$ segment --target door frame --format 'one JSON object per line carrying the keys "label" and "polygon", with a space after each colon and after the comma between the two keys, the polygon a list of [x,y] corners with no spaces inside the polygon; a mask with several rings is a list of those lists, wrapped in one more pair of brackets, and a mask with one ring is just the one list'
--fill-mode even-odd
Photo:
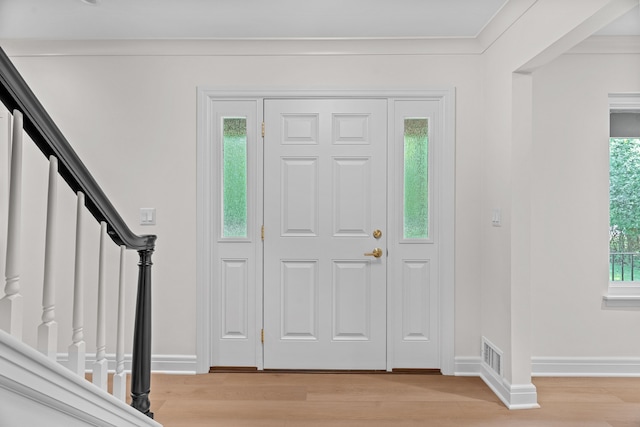
{"label": "door frame", "polygon": [[[270,98],[287,99],[320,98],[384,98],[388,100],[388,120],[393,121],[393,100],[436,100],[439,106],[442,143],[439,159],[440,183],[438,235],[440,236],[438,261],[440,364],[441,372],[446,375],[454,375],[455,308],[455,87],[401,89],[394,88],[351,90],[326,88],[318,90],[297,89],[243,88],[232,89],[217,87],[203,86],[197,88],[197,120],[196,173],[197,177],[196,198],[196,323],[196,373],[209,373],[212,359],[212,324],[214,307],[212,285],[216,279],[214,272],[214,252],[216,233],[214,226],[217,216],[214,203],[216,166],[212,144],[214,136],[211,115],[213,104],[220,101],[256,101],[257,117],[263,117],[263,100]],[[263,180],[263,146],[260,141],[257,145],[257,188],[261,188]],[[255,203],[258,208],[254,210],[256,224],[261,224],[263,212],[262,205],[262,191],[258,191]],[[389,149],[393,140],[392,126],[388,126],[388,151],[387,168],[393,161],[393,150]],[[256,338],[256,366],[262,370],[262,343]],[[256,331],[262,326],[262,304],[256,304]],[[257,244],[256,256],[260,259],[257,271],[262,272],[262,245]],[[261,281],[255,288],[255,301],[262,301]],[[393,314],[389,309],[387,315],[388,331]],[[256,135],[261,133],[261,118],[255,129]]]}

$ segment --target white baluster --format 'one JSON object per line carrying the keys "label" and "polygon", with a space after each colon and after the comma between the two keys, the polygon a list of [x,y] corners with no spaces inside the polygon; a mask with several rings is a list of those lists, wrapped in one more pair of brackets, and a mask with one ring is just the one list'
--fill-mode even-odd
{"label": "white baluster", "polygon": [[124,317],[125,295],[124,291],[125,281],[125,247],[123,244],[120,248],[120,266],[117,315],[117,333],[116,356],[116,368],[113,380],[113,395],[122,401],[126,401],[126,373],[124,370]]}
{"label": "white baluster", "polygon": [[84,194],[81,192],[77,192],[77,209],[75,251],[74,282],[73,311],[72,326],[73,330],[72,335],[72,344],[68,347],[69,359],[69,363],[68,367],[79,376],[84,376],[86,355],[85,349],[86,345],[84,340],[83,331],[83,322],[84,318],[83,309],[84,305],[83,298],[82,261],[83,256],[82,241],[82,215],[84,208]]}
{"label": "white baluster", "polygon": [[108,365],[106,357],[106,322],[105,299],[105,248],[106,232],[107,226],[105,222],[101,222],[100,244],[99,253],[98,280],[98,294],[97,317],[96,354],[96,360],[93,366],[93,383],[104,390],[107,391],[107,375]]}
{"label": "white baluster", "polygon": [[54,265],[55,232],[57,215],[57,188],[58,160],[54,156],[50,156],[48,196],[45,241],[44,271],[42,304],[43,308],[42,321],[38,328],[38,342],[37,346],[38,350],[52,359],[56,361],[57,343],[57,324],[55,320],[55,288]]}
{"label": "white baluster", "polygon": [[23,312],[23,304],[20,292],[20,256],[21,246],[20,242],[21,234],[21,204],[22,182],[22,150],[23,116],[19,111],[13,110],[13,124],[10,175],[9,203],[5,275],[6,279],[4,291],[5,295],[0,301],[0,328],[17,338],[22,340]]}

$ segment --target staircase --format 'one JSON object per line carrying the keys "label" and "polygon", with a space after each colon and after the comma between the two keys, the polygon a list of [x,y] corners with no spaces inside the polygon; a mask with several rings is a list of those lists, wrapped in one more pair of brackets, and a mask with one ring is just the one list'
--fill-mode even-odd
{"label": "staircase", "polygon": [[[6,251],[4,294],[0,300],[0,426],[140,426],[144,425],[157,426],[150,408],[151,324],[151,257],[155,247],[156,235],[134,235],[11,62],[4,51],[0,48],[0,99],[10,113],[10,165],[0,164],[1,177],[0,182],[8,194],[0,194],[0,226],[7,229],[6,238],[0,233],[0,243]],[[23,139],[26,134],[48,160],[48,178],[43,278],[42,283],[28,283],[29,290],[41,285],[42,301],[22,297],[21,270],[35,259],[23,260],[23,199],[27,200],[28,194],[22,195]],[[56,248],[59,211],[57,200],[59,176],[75,193],[76,221],[73,288],[72,320],[70,325],[58,324],[56,313]],[[131,372],[131,407],[125,403],[126,377],[124,356],[126,323],[125,312],[126,255],[128,251],[137,251],[139,258]],[[106,310],[117,312],[117,332],[112,394],[107,393],[108,363],[106,349]],[[95,316],[95,360],[92,366],[92,382],[85,380],[87,364],[85,336],[85,311]],[[85,310],[84,289],[95,280],[85,280],[83,276],[84,267],[93,255],[98,261],[97,302]],[[35,307],[41,304],[42,309],[41,322],[37,328],[35,346],[23,342],[23,329],[30,304]],[[121,255],[117,287],[105,281],[105,270],[109,265],[105,260],[110,239]],[[95,220],[100,246],[94,251],[83,246],[87,227],[83,224],[87,211]],[[58,326],[72,337],[65,366],[59,364]],[[116,299],[118,307],[107,307],[107,301]],[[9,174],[8,186],[3,182]],[[116,293],[118,298],[106,298]]]}

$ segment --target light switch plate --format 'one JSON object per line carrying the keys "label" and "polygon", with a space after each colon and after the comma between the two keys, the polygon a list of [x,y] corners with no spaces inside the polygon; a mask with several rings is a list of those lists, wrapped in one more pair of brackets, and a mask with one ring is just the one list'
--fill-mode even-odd
{"label": "light switch plate", "polygon": [[501,227],[501,209],[499,208],[494,208],[492,212],[492,226],[497,227]]}
{"label": "light switch plate", "polygon": [[154,208],[140,208],[140,225],[155,225],[156,223],[156,209]]}

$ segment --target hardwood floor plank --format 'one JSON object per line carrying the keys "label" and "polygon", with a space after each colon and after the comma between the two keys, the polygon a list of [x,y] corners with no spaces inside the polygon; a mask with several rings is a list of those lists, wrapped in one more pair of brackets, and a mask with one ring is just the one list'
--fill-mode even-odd
{"label": "hardwood floor plank", "polygon": [[640,427],[640,380],[633,378],[534,378],[542,408],[533,410],[509,411],[480,378],[418,375],[267,373],[216,373],[195,376],[153,375],[151,401],[156,420],[168,427],[232,426],[237,427],[382,427],[449,426],[586,427]]}

